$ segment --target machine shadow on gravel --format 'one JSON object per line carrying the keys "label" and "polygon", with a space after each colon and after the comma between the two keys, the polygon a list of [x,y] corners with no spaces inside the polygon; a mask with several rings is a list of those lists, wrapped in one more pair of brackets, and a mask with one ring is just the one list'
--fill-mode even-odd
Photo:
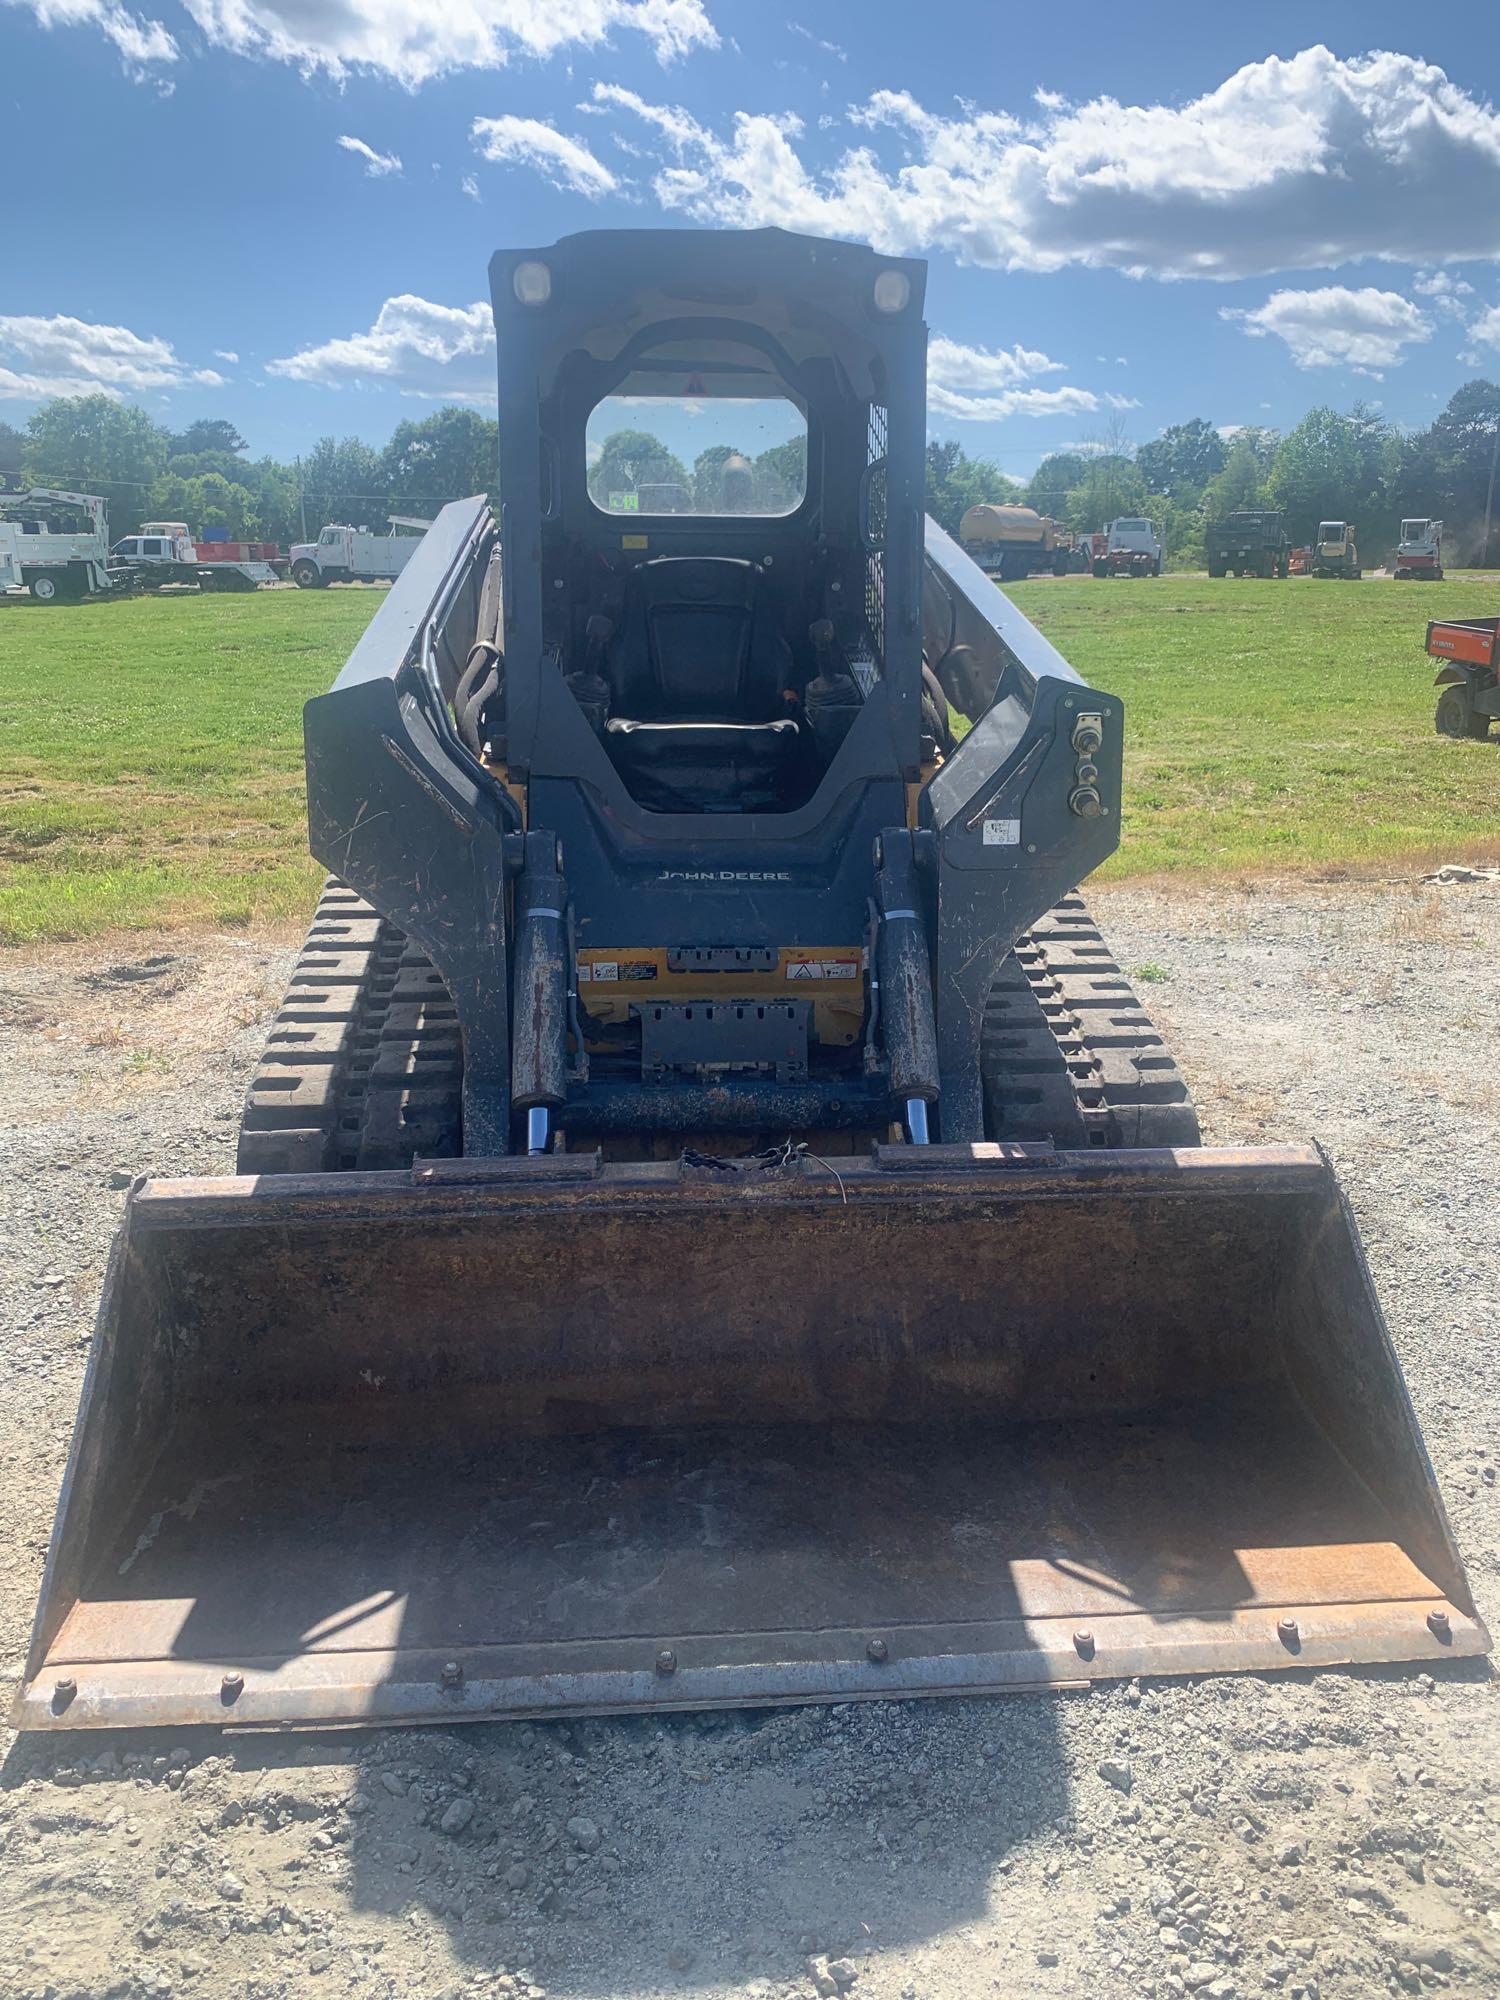
{"label": "machine shadow on gravel", "polygon": [[[603,1996],[670,1985],[719,1986],[752,1978],[805,1976],[808,1956],[908,1949],[978,1919],[996,1898],[1013,1848],[1071,1814],[1070,1787],[1050,1701],[1002,1698],[954,1704],[902,1703],[484,1728],[468,1736],[386,1737],[381,1767],[364,1769],[359,1786],[369,1805],[350,1838],[351,1886],[356,1907],[402,1915],[415,1904],[447,1922],[454,1951],[469,1964],[531,1967],[553,1995]],[[936,1797],[931,1772],[970,1762],[960,1794]],[[441,1830],[455,1796],[476,1808],[457,1840]],[[391,1797],[387,1773],[409,1786],[405,1797]]]}
{"label": "machine shadow on gravel", "polygon": [[[194,1730],[21,1740],[0,1773],[6,1789],[38,1774],[61,1776],[85,1805],[96,1785],[120,1802],[120,1767],[158,1784],[213,1757],[232,1759],[233,1771],[182,1790],[164,1851],[208,1847],[207,1872],[160,1888],[183,1948],[211,1943],[217,1924],[275,1951],[285,1911],[322,1912],[339,1957],[350,1940],[390,1936],[370,1918],[443,1933],[462,1969],[527,1971],[555,1997],[804,1978],[810,1956],[879,1955],[936,1940],[1003,1902],[1011,1850],[1073,1818],[1053,1701],[999,1697],[954,1703],[894,1702],[327,1735]],[[227,1872],[244,1892],[229,1903],[218,1887]],[[940,1773],[963,1768],[962,1788],[945,1790]],[[114,1756],[108,1777],[95,1768],[102,1749]]]}

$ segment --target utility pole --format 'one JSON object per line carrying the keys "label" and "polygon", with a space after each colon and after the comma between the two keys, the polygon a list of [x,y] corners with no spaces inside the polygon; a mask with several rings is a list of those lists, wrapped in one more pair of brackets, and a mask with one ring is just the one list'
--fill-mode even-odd
{"label": "utility pole", "polygon": [[1485,508],[1482,562],[1488,567],[1491,562],[1491,535],[1497,466],[1500,461],[1500,411],[1497,411],[1495,423]]}
{"label": "utility pole", "polygon": [[305,543],[307,539],[307,530],[305,506],[305,497],[303,485],[300,455],[295,460],[298,478],[299,494],[299,510],[301,525],[301,539]]}

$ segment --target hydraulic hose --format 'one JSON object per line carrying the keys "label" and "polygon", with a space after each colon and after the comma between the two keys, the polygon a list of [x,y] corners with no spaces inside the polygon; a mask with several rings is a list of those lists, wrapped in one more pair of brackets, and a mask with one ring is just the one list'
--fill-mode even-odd
{"label": "hydraulic hose", "polygon": [[512,1015],[512,1098],[515,1108],[527,1114],[527,1152],[538,1155],[548,1150],[553,1116],[566,1100],[569,1012],[568,889],[561,871],[559,843],[551,833],[539,832],[526,835],[525,859],[518,891]]}
{"label": "hydraulic hose", "polygon": [[890,1069],[892,1094],[903,1100],[908,1134],[914,1144],[926,1144],[929,1137],[928,1108],[940,1095],[934,1003],[926,928],[921,909],[919,883],[909,830],[895,829],[883,832],[877,844],[877,887],[881,918],[877,956],[885,1050]]}

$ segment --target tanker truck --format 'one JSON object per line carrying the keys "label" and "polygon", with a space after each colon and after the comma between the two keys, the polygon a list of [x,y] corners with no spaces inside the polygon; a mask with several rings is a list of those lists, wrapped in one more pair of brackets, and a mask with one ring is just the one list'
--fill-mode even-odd
{"label": "tanker truck", "polygon": [[959,544],[986,573],[1006,581],[1022,580],[1038,570],[1061,576],[1069,570],[1070,540],[1050,517],[1041,516],[1029,506],[989,503],[981,503],[967,509],[960,524]]}

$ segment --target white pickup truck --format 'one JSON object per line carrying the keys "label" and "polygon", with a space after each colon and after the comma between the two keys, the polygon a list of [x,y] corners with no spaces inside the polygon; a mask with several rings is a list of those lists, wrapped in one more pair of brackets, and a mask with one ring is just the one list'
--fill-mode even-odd
{"label": "white pickup truck", "polygon": [[395,580],[420,544],[422,534],[397,534],[397,528],[416,528],[424,531],[430,523],[416,518],[392,516],[390,533],[381,536],[345,525],[325,525],[316,543],[293,544],[290,551],[291,577],[301,588],[316,588],[343,581]]}
{"label": "white pickup truck", "polygon": [[51,604],[111,593],[114,587],[108,568],[108,528],[103,498],[55,489],[32,488],[17,492],[0,492],[0,591],[24,586],[36,602]]}

